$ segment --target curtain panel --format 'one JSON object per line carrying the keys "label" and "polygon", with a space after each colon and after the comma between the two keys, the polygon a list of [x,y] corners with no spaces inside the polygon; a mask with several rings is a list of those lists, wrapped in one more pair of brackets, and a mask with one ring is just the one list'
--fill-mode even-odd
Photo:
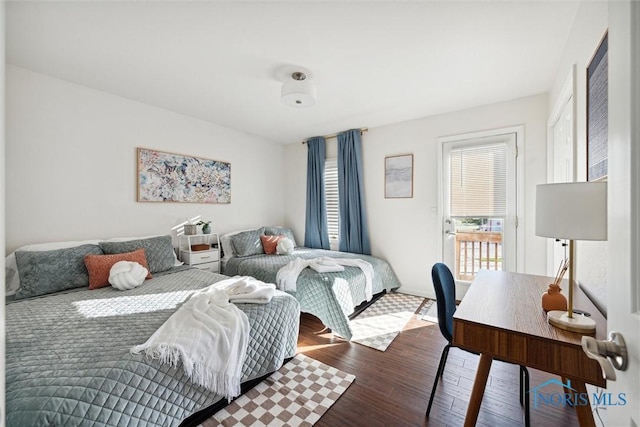
{"label": "curtain panel", "polygon": [[322,249],[330,249],[329,236],[328,238],[324,178],[324,166],[326,155],[326,145],[324,137],[315,137],[307,140],[308,153],[307,166],[307,184],[306,207],[305,235],[304,244],[305,247]]}
{"label": "curtain panel", "polygon": [[354,129],[338,134],[338,176],[339,198],[340,230],[340,251],[370,255],[371,253],[367,219],[364,196],[361,134],[359,129]]}

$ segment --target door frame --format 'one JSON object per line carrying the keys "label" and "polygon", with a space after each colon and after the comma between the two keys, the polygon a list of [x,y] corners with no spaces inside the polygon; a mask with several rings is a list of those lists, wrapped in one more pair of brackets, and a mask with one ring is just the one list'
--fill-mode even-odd
{"label": "door frame", "polygon": [[[516,134],[516,205],[515,210],[518,221],[518,225],[516,228],[516,272],[525,272],[525,258],[524,254],[525,248],[525,230],[522,214],[525,199],[523,187],[524,179],[524,158],[523,154],[525,145],[524,126],[514,126],[494,129],[439,137],[437,145],[437,162],[438,210],[439,232],[436,240],[439,248],[439,255],[441,260],[444,259],[443,233],[444,217],[444,184],[442,175],[444,167],[443,164],[443,145],[449,142],[498,136],[506,134]],[[456,289],[457,295],[461,298],[466,290],[466,286],[464,289]],[[463,291],[458,294],[458,290]]]}

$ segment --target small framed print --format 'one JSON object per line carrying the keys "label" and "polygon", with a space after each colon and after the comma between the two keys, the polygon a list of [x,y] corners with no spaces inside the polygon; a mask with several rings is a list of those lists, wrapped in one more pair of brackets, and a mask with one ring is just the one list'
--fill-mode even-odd
{"label": "small framed print", "polygon": [[385,198],[413,198],[413,154],[407,154],[409,155],[385,156]]}

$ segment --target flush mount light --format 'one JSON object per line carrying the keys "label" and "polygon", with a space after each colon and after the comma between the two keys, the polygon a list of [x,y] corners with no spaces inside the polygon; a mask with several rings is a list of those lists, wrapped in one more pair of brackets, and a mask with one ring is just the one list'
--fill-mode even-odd
{"label": "flush mount light", "polygon": [[316,96],[316,90],[313,82],[309,79],[305,73],[297,71],[291,74],[291,78],[282,85],[281,92],[281,98],[283,103],[289,106],[296,107],[307,107],[315,104]]}

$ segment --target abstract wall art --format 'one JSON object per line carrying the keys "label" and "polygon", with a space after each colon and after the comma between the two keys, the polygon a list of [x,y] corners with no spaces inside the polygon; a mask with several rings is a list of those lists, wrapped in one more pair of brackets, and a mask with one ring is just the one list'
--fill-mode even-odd
{"label": "abstract wall art", "polygon": [[175,202],[198,203],[231,203],[231,164],[225,162],[142,148],[137,148],[138,184],[137,201],[142,202]]}

